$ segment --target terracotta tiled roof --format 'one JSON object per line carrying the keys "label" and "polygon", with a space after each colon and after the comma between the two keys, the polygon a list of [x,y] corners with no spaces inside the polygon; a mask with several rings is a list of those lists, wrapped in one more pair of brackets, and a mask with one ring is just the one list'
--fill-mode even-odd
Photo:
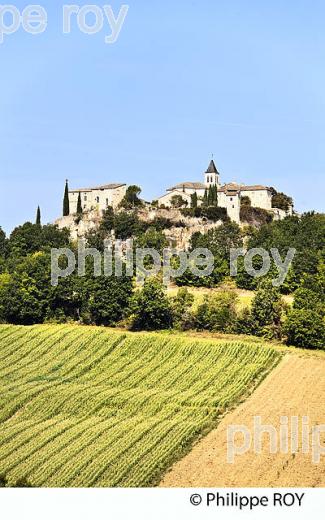
{"label": "terracotta tiled roof", "polygon": [[220,188],[218,188],[218,192],[229,192],[250,191],[263,191],[265,190],[270,191],[270,188],[267,187],[262,185],[254,185],[250,186],[242,185],[235,183],[229,183],[227,184],[226,184]]}
{"label": "terracotta tiled roof", "polygon": [[194,189],[206,189],[206,185],[202,183],[198,182],[184,182],[178,184],[173,187],[167,189],[167,191],[182,190],[183,188]]}
{"label": "terracotta tiled roof", "polygon": [[262,185],[257,185],[247,186],[243,185],[242,187],[241,185],[241,191],[253,191],[266,190],[270,191],[270,188]]}
{"label": "terracotta tiled roof", "polygon": [[89,192],[97,190],[111,190],[116,189],[120,187],[127,185],[125,184],[106,184],[108,185],[103,185],[95,187],[87,188],[70,189],[69,192],[69,193],[78,192]]}
{"label": "terracotta tiled roof", "polygon": [[[182,190],[174,190],[175,194],[175,195],[179,195],[190,200],[190,194],[182,192]],[[171,194],[169,194],[168,192],[166,193],[157,199],[159,200],[166,197]]]}

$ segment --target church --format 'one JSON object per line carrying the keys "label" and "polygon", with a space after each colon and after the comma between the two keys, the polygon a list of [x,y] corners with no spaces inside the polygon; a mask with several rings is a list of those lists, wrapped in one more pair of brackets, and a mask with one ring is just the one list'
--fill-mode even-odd
{"label": "church", "polygon": [[196,193],[198,197],[198,205],[202,204],[203,198],[206,190],[211,186],[216,186],[218,194],[218,206],[225,208],[230,219],[239,224],[240,222],[240,216],[241,198],[245,196],[249,198],[252,207],[260,208],[272,212],[276,220],[280,220],[293,213],[293,207],[287,213],[281,209],[272,208],[272,188],[261,185],[257,185],[247,186],[243,184],[234,183],[230,183],[222,185],[220,181],[220,175],[213,158],[204,174],[204,182],[183,182],[167,189],[167,193],[158,199],[158,207],[172,207],[173,197],[177,196],[181,196],[189,208],[191,204],[191,195]]}

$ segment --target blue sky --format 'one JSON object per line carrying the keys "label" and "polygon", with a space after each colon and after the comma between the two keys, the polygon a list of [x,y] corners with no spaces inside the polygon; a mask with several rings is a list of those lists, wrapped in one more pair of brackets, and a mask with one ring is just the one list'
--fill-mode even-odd
{"label": "blue sky", "polygon": [[[130,0],[128,14],[117,42],[111,46],[104,43],[104,36],[110,33],[107,21],[99,35],[83,35],[73,21],[71,35],[62,35],[62,2],[39,1],[48,11],[48,28],[44,34],[32,37],[21,30],[5,38],[0,48],[0,225],[9,233],[15,225],[35,218],[36,208],[40,203],[44,223],[52,221],[61,214],[64,181],[68,177],[71,187],[116,182],[136,183],[143,187],[143,197],[149,200],[163,194],[166,188],[177,181],[200,180],[213,152],[223,183],[234,180],[248,184],[259,183],[270,185],[293,196],[298,212],[313,209],[324,212],[325,174],[325,3],[321,0],[274,0],[268,3],[257,0],[170,0],[160,1]],[[110,3],[117,14],[122,2],[98,2],[99,6]],[[28,2],[14,1],[21,11]]]}

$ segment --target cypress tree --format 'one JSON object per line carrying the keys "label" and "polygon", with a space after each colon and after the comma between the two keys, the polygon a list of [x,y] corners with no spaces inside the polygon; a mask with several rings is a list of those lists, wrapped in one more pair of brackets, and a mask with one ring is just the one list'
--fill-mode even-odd
{"label": "cypress tree", "polygon": [[213,185],[211,188],[211,206],[214,206],[214,208],[217,204],[217,196],[216,185]]}
{"label": "cypress tree", "polygon": [[79,192],[78,200],[77,205],[77,213],[78,215],[82,215],[83,212],[82,207],[81,193]]}
{"label": "cypress tree", "polygon": [[66,180],[65,190],[64,194],[63,207],[63,216],[67,216],[70,214],[69,195],[68,180]]}
{"label": "cypress tree", "polygon": [[209,187],[208,196],[208,207],[212,206],[213,204],[213,186],[211,186]]}
{"label": "cypress tree", "polygon": [[206,207],[208,206],[208,190],[206,189],[204,194],[203,201],[203,206]]}
{"label": "cypress tree", "polygon": [[39,205],[37,209],[36,220],[36,225],[41,226],[41,213]]}
{"label": "cypress tree", "polygon": [[196,209],[198,205],[198,197],[196,192],[194,192],[191,196],[191,207],[194,209]]}

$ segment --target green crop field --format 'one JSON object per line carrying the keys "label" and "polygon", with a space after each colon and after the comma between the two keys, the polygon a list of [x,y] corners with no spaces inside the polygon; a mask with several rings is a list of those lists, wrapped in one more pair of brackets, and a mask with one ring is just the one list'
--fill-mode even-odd
{"label": "green crop field", "polygon": [[123,333],[102,328],[48,325],[28,327],[4,326],[0,327],[0,385],[1,389],[0,428],[0,477],[13,487],[23,478],[33,487],[134,487],[155,485],[164,471],[188,449],[196,438],[216,425],[219,416],[249,393],[277,362],[280,354],[271,348],[255,344],[209,340],[173,335]]}

